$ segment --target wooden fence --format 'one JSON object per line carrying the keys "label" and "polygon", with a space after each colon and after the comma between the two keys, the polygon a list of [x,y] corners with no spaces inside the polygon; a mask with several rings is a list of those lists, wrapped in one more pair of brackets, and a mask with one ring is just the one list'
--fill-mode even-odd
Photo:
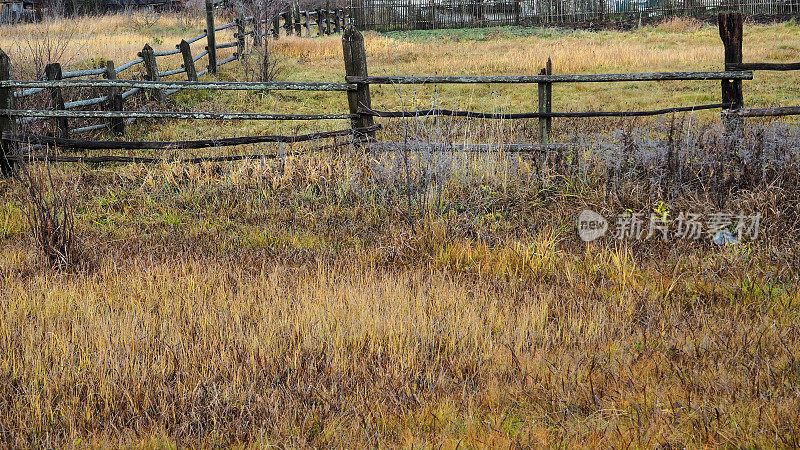
{"label": "wooden fence", "polygon": [[[378,151],[409,147],[404,143],[380,143],[375,140],[375,133],[381,126],[374,124],[374,117],[399,118],[441,116],[490,119],[539,119],[540,142],[495,147],[509,151],[546,153],[564,148],[566,144],[550,143],[551,118],[618,117],[650,116],[720,108],[729,133],[740,133],[743,117],[800,115],[800,106],[768,108],[744,108],[742,81],[753,79],[753,70],[795,70],[800,64],[742,63],[743,20],[741,13],[719,15],[720,34],[725,48],[725,71],[711,71],[565,75],[553,74],[550,62],[536,75],[510,76],[417,76],[397,77],[369,76],[363,36],[351,25],[345,29],[342,38],[346,77],[343,83],[321,82],[252,82],[129,80],[69,80],[61,79],[26,81],[10,80],[10,63],[8,57],[0,52],[0,125],[3,171],[10,175],[17,157],[38,160],[99,163],[104,162],[156,162],[159,158],[115,156],[86,157],[72,156],[54,156],[34,151],[41,146],[55,146],[64,149],[186,149],[270,142],[295,142],[349,136],[357,143]],[[142,90],[149,92],[176,92],[182,90],[269,90],[318,91],[347,94],[348,106],[347,113],[291,114],[231,112],[124,111],[116,107],[103,111],[72,111],[56,101],[57,110],[27,110],[14,108],[14,93],[35,90],[49,90],[57,101],[58,90],[67,87],[90,87],[107,89],[111,92]],[[155,142],[85,141],[62,136],[45,136],[17,132],[17,123],[29,118],[49,118],[57,121],[79,118],[103,118],[112,122],[131,118],[214,120],[306,120],[337,119],[350,121],[350,127],[342,130],[298,136],[254,136],[195,141]],[[602,111],[556,112],[552,110],[552,83],[662,82],[668,80],[679,81],[720,80],[722,96],[719,103],[681,106],[643,111]],[[372,108],[370,84],[469,84],[473,83],[538,84],[539,111],[516,113],[495,113],[433,109],[409,111],[379,111]],[[427,142],[411,148],[448,149],[459,151],[478,151],[488,148],[486,144],[451,144]],[[186,162],[219,161],[254,158],[273,158],[275,154],[189,158]]]}
{"label": "wooden fence", "polygon": [[[136,119],[135,113],[124,115],[125,120],[115,117],[105,122],[81,127],[69,128],[70,118],[87,118],[85,114],[81,115],[80,109],[102,107],[109,111],[124,111],[126,101],[132,96],[137,94],[160,100],[179,91],[175,88],[156,89],[151,87],[142,93],[142,87],[123,83],[111,84],[94,83],[90,85],[66,84],[60,82],[64,80],[97,77],[116,82],[122,73],[138,67],[144,68],[144,80],[156,82],[174,76],[184,76],[188,82],[195,82],[206,74],[215,74],[218,68],[250,54],[254,47],[261,47],[268,36],[278,39],[283,28],[285,34],[312,37],[340,32],[350,18],[341,10],[300,11],[296,4],[270,18],[258,20],[240,13],[234,21],[215,26],[215,11],[221,4],[212,0],[206,0],[206,29],[199,35],[183,40],[172,49],[155,51],[149,44],[145,45],[136,58],[118,66],[112,61],[106,61],[104,67],[64,72],[59,63],[48,64],[42,83],[31,83],[23,90],[13,92],[14,98],[19,100],[37,95],[50,95],[54,110],[76,110],[74,114],[68,114],[58,117],[57,135],[64,138],[77,134],[109,128],[119,135],[124,133],[125,124]],[[69,87],[98,87],[108,88],[107,94],[92,98],[80,98],[65,102],[61,89]],[[180,55],[182,62],[179,68],[161,71],[159,61],[173,55]],[[228,42],[217,43],[217,38],[222,31],[234,29],[233,38]],[[51,116],[24,116],[21,123],[30,124]],[[218,59],[218,53],[231,48],[234,53]],[[206,44],[201,51],[193,50],[192,45],[198,42]],[[207,62],[203,67],[198,67],[204,57]],[[310,32],[314,26],[316,34]]]}
{"label": "wooden fence", "polygon": [[648,20],[677,16],[709,17],[723,11],[740,12],[751,15],[797,15],[800,11],[800,0],[350,0],[349,8],[359,29],[381,31],[456,28],[515,25],[566,24],[597,21]]}

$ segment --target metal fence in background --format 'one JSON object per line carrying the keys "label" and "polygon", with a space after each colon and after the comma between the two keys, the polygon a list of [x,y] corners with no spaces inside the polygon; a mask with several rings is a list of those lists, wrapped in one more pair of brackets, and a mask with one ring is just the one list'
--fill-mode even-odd
{"label": "metal fence in background", "polygon": [[383,31],[478,27],[512,25],[564,24],[599,21],[609,21],[663,18],[675,16],[711,17],[722,11],[740,12],[749,15],[791,15],[800,13],[800,0],[350,0],[350,13],[359,29]]}

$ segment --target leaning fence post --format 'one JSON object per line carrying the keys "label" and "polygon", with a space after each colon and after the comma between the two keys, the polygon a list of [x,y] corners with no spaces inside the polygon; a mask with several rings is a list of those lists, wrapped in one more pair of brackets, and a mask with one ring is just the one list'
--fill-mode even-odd
{"label": "leaning fence post", "polygon": [[187,77],[187,81],[198,81],[197,73],[195,64],[190,45],[186,40],[182,40],[178,46],[181,52],[183,60],[183,66],[186,71]]}
{"label": "leaning fence post", "polygon": [[[144,61],[144,65],[147,73],[146,78],[150,81],[159,81],[160,79],[156,58],[154,54],[154,51],[149,44],[146,44],[139,55]],[[158,89],[150,89],[148,96],[152,99],[154,99],[160,102],[164,100],[164,93]]]}
{"label": "leaning fence post", "polygon": [[[719,33],[724,45],[726,69],[729,64],[742,62],[743,18],[741,13],[720,13],[718,17],[719,27]],[[743,99],[742,80],[721,80],[722,94],[722,103],[727,105],[723,107],[722,115],[725,128],[727,133],[738,133],[741,128],[741,118],[734,118],[727,114],[731,110],[738,109],[743,107]]]}
{"label": "leaning fence post", "polygon": [[[55,110],[65,110],[64,102],[61,87],[49,87],[52,101],[52,108]],[[47,80],[54,81],[62,79],[62,69],[60,63],[50,63],[45,68],[45,73]],[[69,138],[69,128],[68,119],[65,117],[55,118],[56,126],[56,133],[57,137],[65,138]]]}
{"label": "leaning fence post", "polygon": [[[345,67],[347,77],[366,77],[368,74],[365,48],[363,35],[352,25],[348,25],[345,29],[342,38]],[[351,119],[351,124],[353,128],[362,128],[372,126],[374,123],[372,115],[360,113],[359,111],[361,107],[371,110],[371,101],[369,88],[369,84],[362,82],[357,82],[357,89],[354,91],[350,90],[347,94],[350,114],[355,116]],[[359,138],[365,137],[369,139],[374,138],[374,132],[368,132]]]}
{"label": "leaning fence post", "polygon": [[[123,99],[117,88],[113,87],[108,90],[107,111],[123,111]],[[109,123],[110,128],[115,135],[120,136],[124,135],[125,123],[123,117],[113,117],[115,118],[110,118]],[[115,80],[117,74],[115,69],[115,65],[113,61],[106,61],[106,70],[104,77],[109,80]]]}
{"label": "leaning fence post", "polygon": [[217,70],[216,45],[215,35],[214,14],[214,0],[206,0],[205,4],[206,6],[206,28],[207,38],[208,64],[208,74],[216,74]]}
{"label": "leaning fence post", "polygon": [[[8,177],[12,175],[15,167],[13,156],[13,143],[2,138],[3,134],[7,132],[12,133],[16,133],[16,118],[5,114],[0,114],[0,171],[4,177]],[[14,110],[14,102],[13,89],[9,87],[0,87],[0,110]],[[11,68],[10,59],[4,51],[0,48],[0,81],[7,81],[11,80]]]}

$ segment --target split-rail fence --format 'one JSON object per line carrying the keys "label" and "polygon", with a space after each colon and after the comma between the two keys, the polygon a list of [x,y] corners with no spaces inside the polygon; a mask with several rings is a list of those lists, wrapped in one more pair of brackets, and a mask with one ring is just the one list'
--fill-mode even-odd
{"label": "split-rail fence", "polygon": [[[411,76],[399,77],[369,76],[363,35],[350,24],[345,28],[342,38],[346,78],[341,82],[277,82],[163,81],[154,76],[147,80],[66,80],[63,73],[48,80],[22,81],[10,79],[9,58],[0,53],[0,132],[3,154],[1,158],[4,174],[11,174],[15,163],[20,159],[46,160],[52,162],[156,162],[162,159],[151,157],[100,156],[52,156],[33,149],[54,146],[64,149],[105,150],[124,149],[192,149],[269,142],[297,142],[349,136],[350,142],[376,151],[407,148],[404,143],[379,142],[374,138],[380,126],[375,124],[375,118],[399,118],[439,116],[491,119],[539,119],[540,142],[492,147],[511,152],[549,153],[567,145],[549,142],[553,118],[620,117],[650,116],[719,108],[729,133],[739,133],[745,117],[800,115],[800,106],[764,108],[744,108],[742,81],[753,79],[753,70],[800,70],[800,63],[743,63],[742,57],[743,21],[741,13],[719,14],[719,29],[725,52],[724,70],[642,73],[600,74],[553,74],[550,60],[539,74],[512,76]],[[295,136],[270,135],[237,137],[208,140],[160,142],[107,140],[103,141],[77,140],[64,135],[48,136],[18,132],[18,123],[32,117],[55,120],[62,131],[68,129],[59,121],[80,118],[101,118],[109,121],[112,130],[121,131],[120,121],[127,119],[250,120],[311,120],[334,119],[349,121],[349,127],[339,130]],[[187,90],[278,90],[340,92],[347,95],[349,111],[312,114],[286,114],[251,112],[122,111],[118,106],[119,92],[131,92],[136,90],[154,93]],[[376,84],[464,84],[469,83],[538,84],[539,111],[516,113],[495,113],[438,109],[407,111],[380,111],[372,107],[370,86]],[[710,104],[678,106],[646,111],[597,111],[563,112],[553,111],[552,87],[553,83],[659,82],[677,81],[718,80],[721,86],[721,102]],[[107,109],[98,111],[72,111],[60,100],[55,110],[14,109],[15,94],[46,89],[58,100],[59,90],[67,87],[94,87],[108,90]],[[430,142],[416,148],[447,148],[457,151],[478,151],[489,148],[486,144],[450,144]],[[185,162],[220,161],[255,158],[274,158],[276,154],[192,157]],[[192,61],[191,55],[185,55],[186,61]],[[142,59],[153,57],[147,53]],[[149,73],[157,74],[154,67]]]}

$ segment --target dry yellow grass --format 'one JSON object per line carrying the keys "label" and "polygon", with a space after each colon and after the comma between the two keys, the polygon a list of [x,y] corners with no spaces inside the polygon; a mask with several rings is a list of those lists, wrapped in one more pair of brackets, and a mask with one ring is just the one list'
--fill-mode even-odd
{"label": "dry yellow grass", "polygon": [[[725,209],[765,212],[763,239],[725,248],[692,242],[580,242],[574,232],[575,214],[587,206],[611,215],[628,208],[649,213],[663,199],[672,210],[717,210],[721,207],[702,185],[673,201],[645,181],[611,189],[600,171],[554,176],[546,185],[538,180],[533,159],[490,153],[403,164],[403,155],[374,155],[348,151],[229,164],[88,167],[61,166],[52,170],[57,192],[76,192],[75,214],[81,250],[78,266],[63,271],[48,267],[29,235],[24,187],[14,179],[0,182],[0,445],[51,447],[115,446],[138,447],[204,446],[371,447],[740,447],[797,446],[800,433],[800,301],[795,241],[797,185],[789,182],[731,194]],[[560,73],[716,68],[722,52],[713,28],[675,23],[628,33],[546,32],[482,41],[483,32],[366,36],[372,74],[533,73],[551,55]],[[342,80],[340,40],[333,37],[311,40],[282,37],[272,48],[285,58],[288,79]],[[201,109],[317,111],[345,105],[343,97],[323,94],[180,96],[177,103]],[[632,88],[626,85],[605,92],[595,87],[557,87],[559,106],[622,106],[659,104],[674,86]],[[163,139],[295,130],[296,124],[173,124],[159,129],[147,123],[134,127],[131,136]],[[800,35],[793,24],[748,27],[746,55],[755,59],[791,60]],[[453,92],[452,102],[490,109],[514,102],[514,108],[529,109],[531,100],[502,87]],[[97,50],[122,61],[144,43],[113,44],[124,20],[116,16],[96,19]],[[425,90],[398,95],[388,88],[375,90],[375,104],[393,105],[431,94]],[[506,124],[479,124],[465,133],[502,139],[515,130]],[[779,79],[765,78],[769,99],[798,96]],[[404,178],[416,167],[444,167],[429,177]],[[581,134],[603,130],[599,120],[568,131]]]}

